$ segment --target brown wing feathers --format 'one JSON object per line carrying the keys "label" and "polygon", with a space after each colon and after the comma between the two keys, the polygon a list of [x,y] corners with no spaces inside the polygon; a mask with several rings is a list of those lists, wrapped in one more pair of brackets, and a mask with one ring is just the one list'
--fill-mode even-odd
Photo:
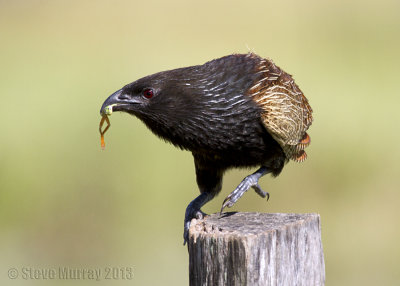
{"label": "brown wing feathers", "polygon": [[262,119],[265,126],[268,131],[272,136],[281,146],[288,158],[298,162],[302,162],[308,157],[304,150],[311,142],[309,135],[306,132],[312,122],[312,110],[306,98],[296,84],[291,76],[279,68],[270,60],[261,58],[254,54],[249,54],[250,57],[259,57],[259,62],[256,72],[260,74],[260,77],[250,89],[249,94],[263,110],[262,115]]}

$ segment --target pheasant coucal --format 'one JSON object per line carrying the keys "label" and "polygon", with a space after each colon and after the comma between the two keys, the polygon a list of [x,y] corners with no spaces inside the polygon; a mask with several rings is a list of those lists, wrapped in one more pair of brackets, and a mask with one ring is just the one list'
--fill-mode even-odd
{"label": "pheasant coucal", "polygon": [[291,76],[278,67],[270,60],[262,58],[253,53],[247,54],[235,54],[216,59],[200,65],[160,72],[137,80],[125,86],[108,97],[101,107],[100,114],[104,114],[106,109],[111,107],[113,111],[123,111],[138,117],[153,133],[178,147],[192,152],[200,195],[191,202],[186,209],[184,225],[184,240],[188,242],[188,232],[191,218],[202,218],[205,214],[199,209],[216,196],[222,188],[222,178],[225,171],[231,168],[260,167],[257,171],[243,179],[234,191],[225,198],[221,210],[233,206],[236,202],[249,188],[253,188],[262,198],[269,197],[268,193],[263,191],[258,183],[259,178],[269,173],[274,177],[279,175],[285,164],[290,160],[301,162],[307,158],[304,148],[310,144],[310,137],[306,132],[312,122],[312,110],[307,100]]}

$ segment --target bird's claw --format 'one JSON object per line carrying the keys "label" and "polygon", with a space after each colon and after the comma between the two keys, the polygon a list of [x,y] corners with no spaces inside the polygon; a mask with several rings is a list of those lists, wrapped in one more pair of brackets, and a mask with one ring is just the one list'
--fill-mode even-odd
{"label": "bird's claw", "polygon": [[263,198],[267,197],[267,202],[269,199],[269,193],[262,190],[258,183],[258,178],[260,177],[256,177],[255,174],[253,174],[248,176],[237,186],[235,190],[228,195],[223,202],[220,214],[226,207],[232,207],[238,200],[248,189],[253,188],[257,194],[261,196]]}
{"label": "bird's claw", "polygon": [[269,193],[262,190],[258,183],[257,184],[252,186],[252,187],[258,195],[259,195],[263,198],[267,197],[267,202],[269,199],[270,195]]}

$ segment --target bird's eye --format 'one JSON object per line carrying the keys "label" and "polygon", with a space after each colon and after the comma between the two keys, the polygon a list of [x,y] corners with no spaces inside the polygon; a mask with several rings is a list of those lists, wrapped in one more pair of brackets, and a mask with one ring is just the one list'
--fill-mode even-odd
{"label": "bird's eye", "polygon": [[143,92],[143,96],[148,99],[152,98],[154,95],[154,93],[152,89],[145,89]]}

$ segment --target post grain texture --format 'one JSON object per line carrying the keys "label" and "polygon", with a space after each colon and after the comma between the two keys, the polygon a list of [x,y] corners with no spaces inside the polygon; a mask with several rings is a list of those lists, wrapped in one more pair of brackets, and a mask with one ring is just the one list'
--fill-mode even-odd
{"label": "post grain texture", "polygon": [[321,237],[320,218],[318,214],[253,213],[224,213],[207,216],[201,220],[192,220],[189,235],[189,278],[191,286],[216,285],[301,285],[307,286],[316,285],[324,285],[325,279],[325,269]]}

